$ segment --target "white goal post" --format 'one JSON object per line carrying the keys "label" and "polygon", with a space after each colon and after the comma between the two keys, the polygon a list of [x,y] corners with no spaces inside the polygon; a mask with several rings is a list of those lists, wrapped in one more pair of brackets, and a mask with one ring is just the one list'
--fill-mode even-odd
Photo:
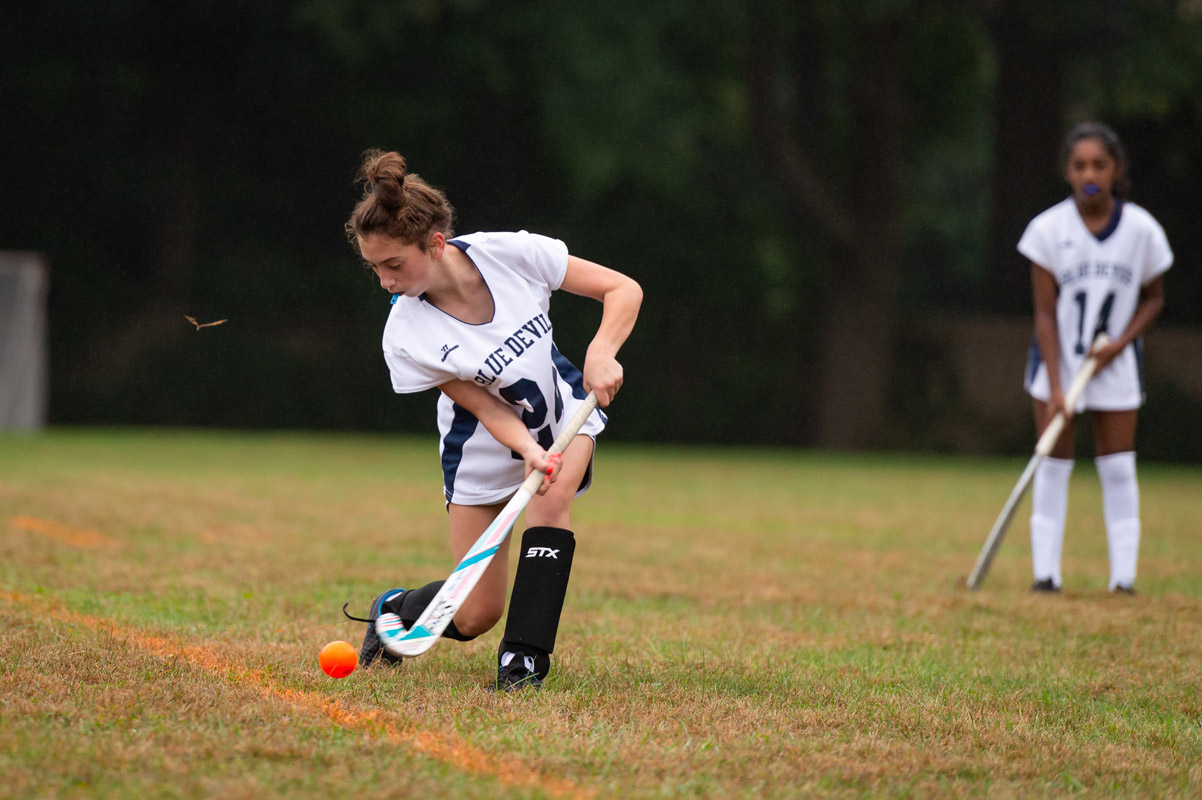
{"label": "white goal post", "polygon": [[0,431],[35,431],[46,425],[48,401],[48,378],[47,299],[50,266],[40,253],[11,251],[0,251]]}

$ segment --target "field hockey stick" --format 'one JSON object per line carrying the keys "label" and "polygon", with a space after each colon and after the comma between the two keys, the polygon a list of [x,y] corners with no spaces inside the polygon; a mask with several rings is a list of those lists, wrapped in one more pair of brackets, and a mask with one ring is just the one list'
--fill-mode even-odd
{"label": "field hockey stick", "polygon": [[[984,581],[994,557],[1019,505],[1027,491],[1037,468],[1049,455],[1060,437],[1067,420],[1065,413],[1061,409],[1053,418],[1037,442],[1034,452],[996,520],[980,553],[973,570],[967,581],[968,589],[977,590]],[[1074,408],[1097,368],[1097,356],[1091,355],[1080,368],[1072,381],[1064,399],[1064,408]],[[1109,342],[1109,337],[1101,333],[1095,341],[1093,349]]]}
{"label": "field hockey stick", "polygon": [[[434,645],[471,592],[512,529],[516,521],[545,479],[545,472],[533,471],[499,514],[472,546],[410,629],[406,629],[395,613],[382,613],[373,624],[384,649],[395,656],[412,657],[419,655]],[[597,405],[596,395],[590,392],[574,415],[567,423],[549,449],[548,454],[563,453]]]}

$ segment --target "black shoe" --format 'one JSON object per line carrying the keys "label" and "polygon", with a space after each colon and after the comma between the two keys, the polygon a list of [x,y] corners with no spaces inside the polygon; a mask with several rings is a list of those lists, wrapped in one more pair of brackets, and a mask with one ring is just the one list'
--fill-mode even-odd
{"label": "black shoe", "polygon": [[367,622],[366,632],[359,652],[359,666],[362,668],[370,666],[378,660],[384,665],[399,665],[403,659],[383,649],[375,629],[375,620],[382,612],[382,607],[385,601],[397,599],[407,591],[402,588],[393,588],[377,596],[373,601],[369,609],[369,613],[367,619],[351,618]]}
{"label": "black shoe", "polygon": [[1060,592],[1060,587],[1055,584],[1052,578],[1046,578],[1033,583],[1030,589],[1031,593],[1056,593]]}
{"label": "black shoe", "polygon": [[1133,596],[1137,594],[1136,590],[1130,585],[1117,584],[1111,591],[1117,594],[1124,594],[1129,596]]}
{"label": "black shoe", "polygon": [[491,688],[493,691],[508,692],[526,689],[538,690],[542,689],[542,680],[535,671],[535,660],[533,656],[508,651],[501,655],[496,682]]}

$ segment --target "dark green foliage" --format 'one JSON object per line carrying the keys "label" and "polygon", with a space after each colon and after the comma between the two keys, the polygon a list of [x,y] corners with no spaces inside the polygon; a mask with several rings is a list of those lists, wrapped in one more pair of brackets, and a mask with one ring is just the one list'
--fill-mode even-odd
{"label": "dark green foliage", "polygon": [[[865,293],[884,353],[909,352],[901,329],[909,317],[993,311],[1027,314],[1025,274],[1001,225],[1013,226],[1060,198],[1053,135],[1023,142],[1030,167],[1006,173],[1016,144],[995,135],[1011,104],[999,54],[1056,50],[1048,80],[1063,88],[1048,120],[1028,129],[1059,130],[1082,115],[1106,118],[1126,138],[1138,200],[1164,221],[1181,266],[1169,274],[1167,322],[1190,322],[1201,290],[1193,255],[1202,249],[1194,199],[1202,182],[1202,16],[1167,3],[1069,4],[999,4],[715,2],[489,3],[472,0],[302,0],[231,4],[67,1],[14,7],[0,30],[0,176],[6,189],[0,248],[44,250],[52,262],[53,421],[426,430],[432,398],[393,397],[377,346],[388,301],[342,239],[342,224],[358,193],[350,181],[362,149],[397,148],[426,179],[446,189],[459,214],[459,231],[524,228],[564,238],[574,253],[628,272],[647,289],[643,316],[623,355],[629,378],[612,434],[625,438],[789,443],[838,442],[823,433],[840,393],[821,392],[838,355],[825,332],[838,328],[848,294]],[[923,447],[915,424],[921,402],[866,405],[865,443]],[[600,313],[593,304],[561,296],[554,311],[561,347],[579,362]],[[901,396],[922,367],[888,358],[862,366],[881,399]],[[815,183],[800,190],[781,155],[792,152],[811,169]],[[879,231],[896,231],[896,247],[857,253]],[[196,332],[183,315],[228,324]],[[1003,196],[1009,217],[990,206]],[[927,398],[943,409],[955,398]]]}

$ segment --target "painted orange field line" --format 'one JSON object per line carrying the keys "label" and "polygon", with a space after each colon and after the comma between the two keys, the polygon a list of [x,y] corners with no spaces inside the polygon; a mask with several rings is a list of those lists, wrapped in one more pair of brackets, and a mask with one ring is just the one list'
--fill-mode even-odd
{"label": "painted orange field line", "polygon": [[17,528],[52,538],[75,547],[90,549],[108,547],[116,544],[115,540],[105,536],[94,530],[85,530],[73,529],[56,522],[27,516],[10,517],[10,523]]}
{"label": "painted orange field line", "polygon": [[[398,726],[383,711],[348,708],[319,694],[280,686],[262,672],[248,668],[204,647],[174,642],[162,637],[119,625],[108,619],[82,614],[59,607],[54,611],[55,619],[74,622],[93,630],[106,632],[124,639],[160,658],[180,658],[199,669],[224,677],[227,681],[255,689],[267,698],[279,700],[327,717],[342,727],[382,734],[394,743],[406,746],[464,772],[491,777],[506,785],[540,790],[552,796],[583,800],[595,797],[595,792],[578,786],[567,780],[541,775],[518,761],[500,759],[457,738],[411,726]],[[9,597],[15,604],[40,607],[45,612],[46,600],[9,591]]]}

